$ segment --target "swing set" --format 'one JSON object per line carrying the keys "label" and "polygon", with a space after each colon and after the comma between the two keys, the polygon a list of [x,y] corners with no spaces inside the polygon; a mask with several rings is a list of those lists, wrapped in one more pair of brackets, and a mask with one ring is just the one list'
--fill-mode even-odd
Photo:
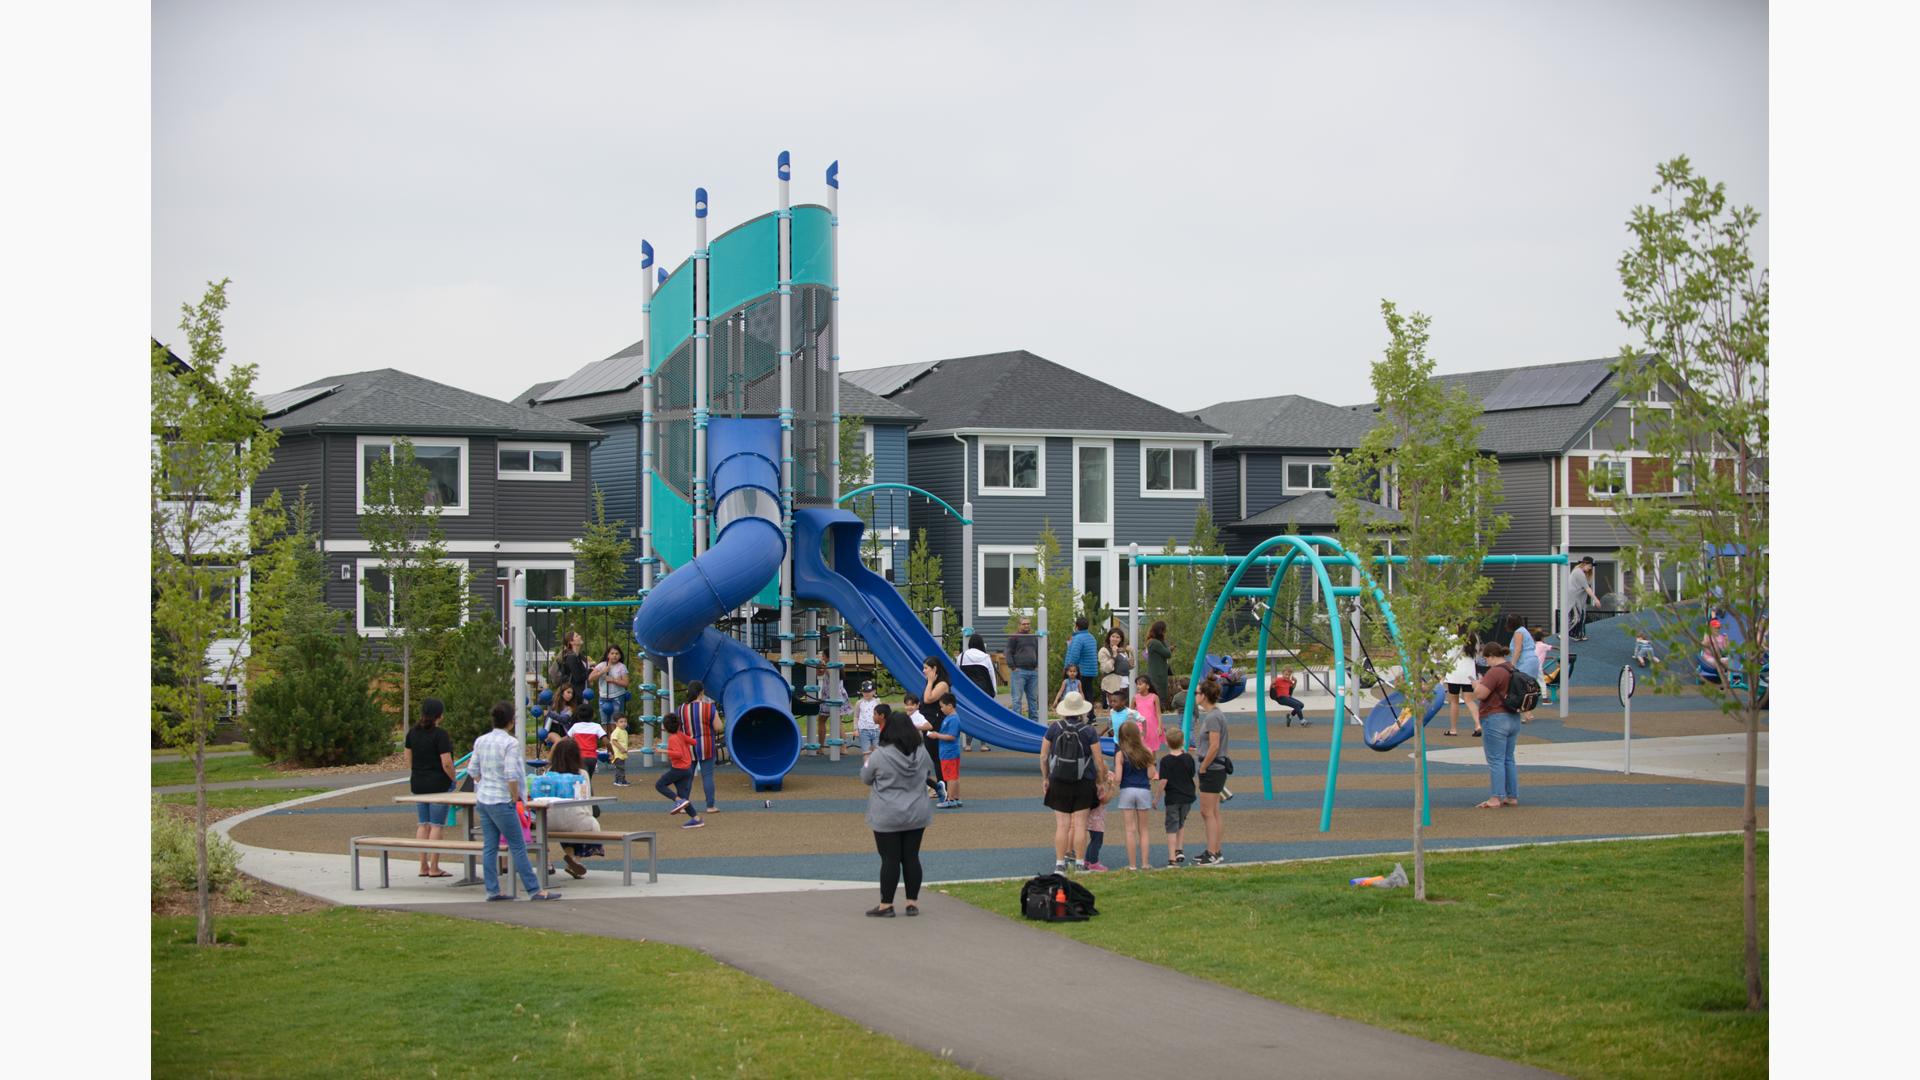
{"label": "swing set", "polygon": [[[1267,660],[1270,643],[1275,643],[1272,621],[1287,574],[1298,566],[1311,576],[1327,609],[1330,629],[1343,626],[1337,602],[1350,597],[1354,603],[1353,640],[1381,698],[1360,722],[1369,748],[1381,753],[1416,738],[1423,825],[1431,824],[1424,728],[1444,704],[1445,684],[1439,684],[1419,721],[1413,723],[1406,696],[1373,663],[1357,621],[1368,596],[1374,601],[1404,673],[1415,671],[1405,652],[1391,601],[1366,567],[1334,538],[1315,535],[1282,535],[1265,539],[1244,556],[1142,554],[1136,544],[1131,553],[1131,575],[1153,566],[1231,566],[1233,571],[1222,588],[1196,648],[1191,685],[1202,681],[1213,636],[1235,601],[1265,601],[1259,608],[1259,634],[1256,649],[1256,721],[1265,799],[1273,800],[1272,762],[1267,729]],[[1345,635],[1335,630],[1325,642],[1283,614],[1288,625],[1331,650],[1336,704],[1319,830],[1329,832],[1345,727],[1352,714]],[[1488,555],[1481,562],[1482,567],[1567,566],[1567,555]],[[1188,693],[1182,718],[1182,736],[1190,740],[1196,695]],[[1272,571],[1267,585],[1242,585],[1247,573],[1256,567]],[[1411,560],[1405,555],[1380,555],[1369,560],[1375,566],[1405,565]],[[1329,570],[1345,567],[1355,584],[1335,585]],[[1453,563],[1452,556],[1436,555],[1423,557],[1429,565]],[[1277,642],[1305,670],[1310,670],[1291,646]],[[1137,638],[1137,608],[1130,617],[1129,638]]]}

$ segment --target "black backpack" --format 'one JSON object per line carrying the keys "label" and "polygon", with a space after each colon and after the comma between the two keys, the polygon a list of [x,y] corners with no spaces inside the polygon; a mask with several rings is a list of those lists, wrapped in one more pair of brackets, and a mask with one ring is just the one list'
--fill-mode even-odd
{"label": "black backpack", "polygon": [[1087,746],[1082,734],[1086,725],[1076,721],[1062,721],[1062,737],[1052,743],[1049,776],[1051,780],[1077,784],[1086,777],[1091,764]]}
{"label": "black backpack", "polygon": [[[1030,880],[1023,885],[1021,891],[1021,911],[1026,918],[1041,921],[1084,921],[1098,914],[1094,896],[1087,888],[1059,873],[1050,873]],[[1064,892],[1064,904],[1060,897]]]}
{"label": "black backpack", "polygon": [[1542,690],[1540,681],[1508,664],[1509,682],[1502,703],[1504,710],[1510,713],[1519,714],[1535,710],[1538,706],[1542,695]]}

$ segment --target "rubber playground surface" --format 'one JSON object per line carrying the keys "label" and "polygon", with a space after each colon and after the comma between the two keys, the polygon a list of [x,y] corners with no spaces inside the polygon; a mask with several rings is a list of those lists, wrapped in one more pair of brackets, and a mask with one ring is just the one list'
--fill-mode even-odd
{"label": "rubber playground surface", "polygon": [[[756,794],[745,774],[723,765],[718,776],[716,813],[702,829],[682,831],[651,784],[661,767],[641,768],[637,753],[628,772],[632,787],[612,788],[610,766],[602,763],[594,789],[620,801],[602,805],[602,829],[658,831],[661,873],[867,882],[878,863],[864,818],[866,790],[859,782],[857,753],[836,763],[806,754],[778,793]],[[1225,805],[1225,854],[1234,862],[1406,851],[1415,793],[1411,743],[1384,754],[1366,749],[1355,726],[1345,728],[1331,832],[1318,831],[1331,731],[1324,710],[1309,710],[1319,721],[1305,728],[1268,720],[1273,759],[1273,800],[1263,796],[1252,714],[1230,712],[1234,799]],[[1560,767],[1528,767],[1522,757],[1520,807],[1475,810],[1488,788],[1485,764],[1429,762],[1433,817],[1426,843],[1433,848],[1739,830],[1742,796],[1739,784]],[[1037,757],[998,749],[965,754],[959,787],[963,808],[937,811],[922,853],[929,882],[1025,876],[1051,868],[1052,815],[1042,806]],[[400,779],[385,786],[317,800],[242,821],[232,829],[233,840],[260,848],[340,855],[356,834],[413,835],[414,808],[391,800],[406,789]],[[1619,739],[1621,712],[1610,690],[1577,686],[1564,723],[1546,705],[1523,731],[1521,746]],[[1634,738],[1736,734],[1739,726],[1692,695],[1637,698],[1634,713]],[[1479,749],[1463,715],[1458,738],[1446,738],[1444,712],[1427,730],[1430,750]],[[1104,863],[1124,865],[1124,827],[1117,813],[1109,815]],[[1165,861],[1159,812],[1148,815],[1153,860]],[[1187,847],[1201,848],[1197,813],[1189,819]],[[432,887],[410,875],[400,875],[395,888]],[[588,859],[589,869],[614,870],[617,861]],[[1767,790],[1760,790],[1760,826],[1767,827]]]}

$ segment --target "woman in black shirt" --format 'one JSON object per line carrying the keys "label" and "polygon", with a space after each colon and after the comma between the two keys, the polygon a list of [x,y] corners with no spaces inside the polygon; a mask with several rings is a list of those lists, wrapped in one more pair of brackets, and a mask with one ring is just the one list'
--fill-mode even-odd
{"label": "woman in black shirt", "polygon": [[[436,794],[453,790],[455,776],[451,737],[438,725],[445,707],[437,698],[425,698],[422,703],[420,720],[408,732],[405,741],[411,764],[410,791],[414,794]],[[440,840],[442,835],[442,826],[450,807],[418,802],[416,838],[426,840]],[[438,854],[422,854],[420,877],[449,877],[449,873],[440,869]]]}

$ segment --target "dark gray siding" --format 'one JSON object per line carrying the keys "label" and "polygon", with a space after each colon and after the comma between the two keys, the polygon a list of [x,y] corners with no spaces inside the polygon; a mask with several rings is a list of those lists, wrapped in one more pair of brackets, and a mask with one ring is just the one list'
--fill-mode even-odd
{"label": "dark gray siding", "polygon": [[282,436],[275,449],[272,461],[256,480],[252,493],[253,505],[261,505],[273,491],[279,491],[289,516],[305,487],[306,498],[313,511],[313,526],[317,532],[323,528],[326,500],[323,488],[322,447],[320,439],[311,435]]}
{"label": "dark gray siding", "polygon": [[[491,437],[468,438],[467,477],[468,515],[446,516],[440,520],[447,540],[490,540],[495,538],[495,471],[497,467],[495,440]],[[327,481],[326,516],[326,539],[360,539],[357,480],[357,436],[353,434],[329,434],[324,437]]]}
{"label": "dark gray siding", "polygon": [[1216,524],[1229,524],[1240,519],[1239,504],[1239,457],[1237,453],[1229,452],[1211,454],[1210,509]]}
{"label": "dark gray siding", "polygon": [[1246,453],[1246,509],[1248,517],[1256,515],[1280,502],[1285,497],[1284,484],[1284,454],[1276,450],[1251,450]]}
{"label": "dark gray siding", "polygon": [[[355,632],[357,625],[357,571],[361,561],[375,559],[368,553],[329,553],[326,557],[326,572],[325,599],[329,606],[343,613],[342,630],[350,634]],[[497,557],[491,554],[459,553],[448,556],[455,561],[466,560],[468,581],[476,612],[469,620],[484,618],[498,622],[500,601],[496,584]],[[348,568],[346,578],[342,577],[342,567]]]}
{"label": "dark gray siding", "polygon": [[[499,521],[493,537],[509,548],[514,541],[557,541],[577,539],[583,532],[583,524],[592,516],[589,443],[572,443],[570,478],[565,482],[498,479],[496,444],[493,439],[474,439],[474,445],[486,444],[486,458],[476,460],[471,482],[474,487],[487,486],[493,493]],[[610,508],[609,520],[616,518]]]}
{"label": "dark gray siding", "polygon": [[[1114,440],[1114,547],[1123,551],[1132,543],[1138,543],[1144,551],[1162,549],[1169,539],[1185,544],[1192,537],[1198,510],[1206,499],[1164,499],[1143,497],[1140,492],[1141,449],[1139,440]],[[1203,447],[1200,460],[1205,460],[1208,454]]]}
{"label": "dark gray siding", "polygon": [[[957,508],[964,508],[962,461],[972,450],[949,438],[910,440],[907,453],[910,482],[942,498]],[[942,559],[943,577],[949,606],[957,606],[960,594],[962,531],[960,524],[936,505],[924,499],[912,499],[908,514],[910,541],[925,530],[930,551]],[[901,554],[897,563],[896,584],[907,585],[906,555]]]}
{"label": "dark gray siding", "polygon": [[590,457],[588,509],[592,509],[591,490],[597,487],[603,494],[607,520],[625,522],[625,534],[631,536],[639,521],[636,499],[638,469],[636,459],[638,440],[636,427],[631,423],[622,421],[598,426],[607,433],[607,438],[592,446]]}
{"label": "dark gray siding", "polygon": [[[1495,554],[1550,554],[1558,551],[1557,521],[1552,513],[1553,459],[1508,459],[1500,462],[1503,499],[1501,510],[1509,516],[1509,526],[1490,550]],[[1554,576],[1562,572],[1556,567],[1523,567],[1490,571],[1493,584],[1484,604],[1502,615],[1518,611],[1534,626],[1547,626],[1551,605],[1550,593]]]}
{"label": "dark gray siding", "polygon": [[1626,529],[1620,525],[1616,516],[1604,515],[1577,515],[1570,518],[1568,527],[1571,546],[1575,553],[1591,553],[1602,550],[1613,550],[1634,545],[1633,539]]}
{"label": "dark gray siding", "polygon": [[[875,423],[873,427],[873,483],[916,483],[910,477],[908,446],[908,428],[904,425]],[[910,507],[913,501],[905,491],[875,492],[874,521],[878,528],[887,529],[895,525],[909,527]],[[891,556],[895,582],[904,584],[910,538],[908,534],[893,542]],[[929,507],[937,513],[939,507]]]}

